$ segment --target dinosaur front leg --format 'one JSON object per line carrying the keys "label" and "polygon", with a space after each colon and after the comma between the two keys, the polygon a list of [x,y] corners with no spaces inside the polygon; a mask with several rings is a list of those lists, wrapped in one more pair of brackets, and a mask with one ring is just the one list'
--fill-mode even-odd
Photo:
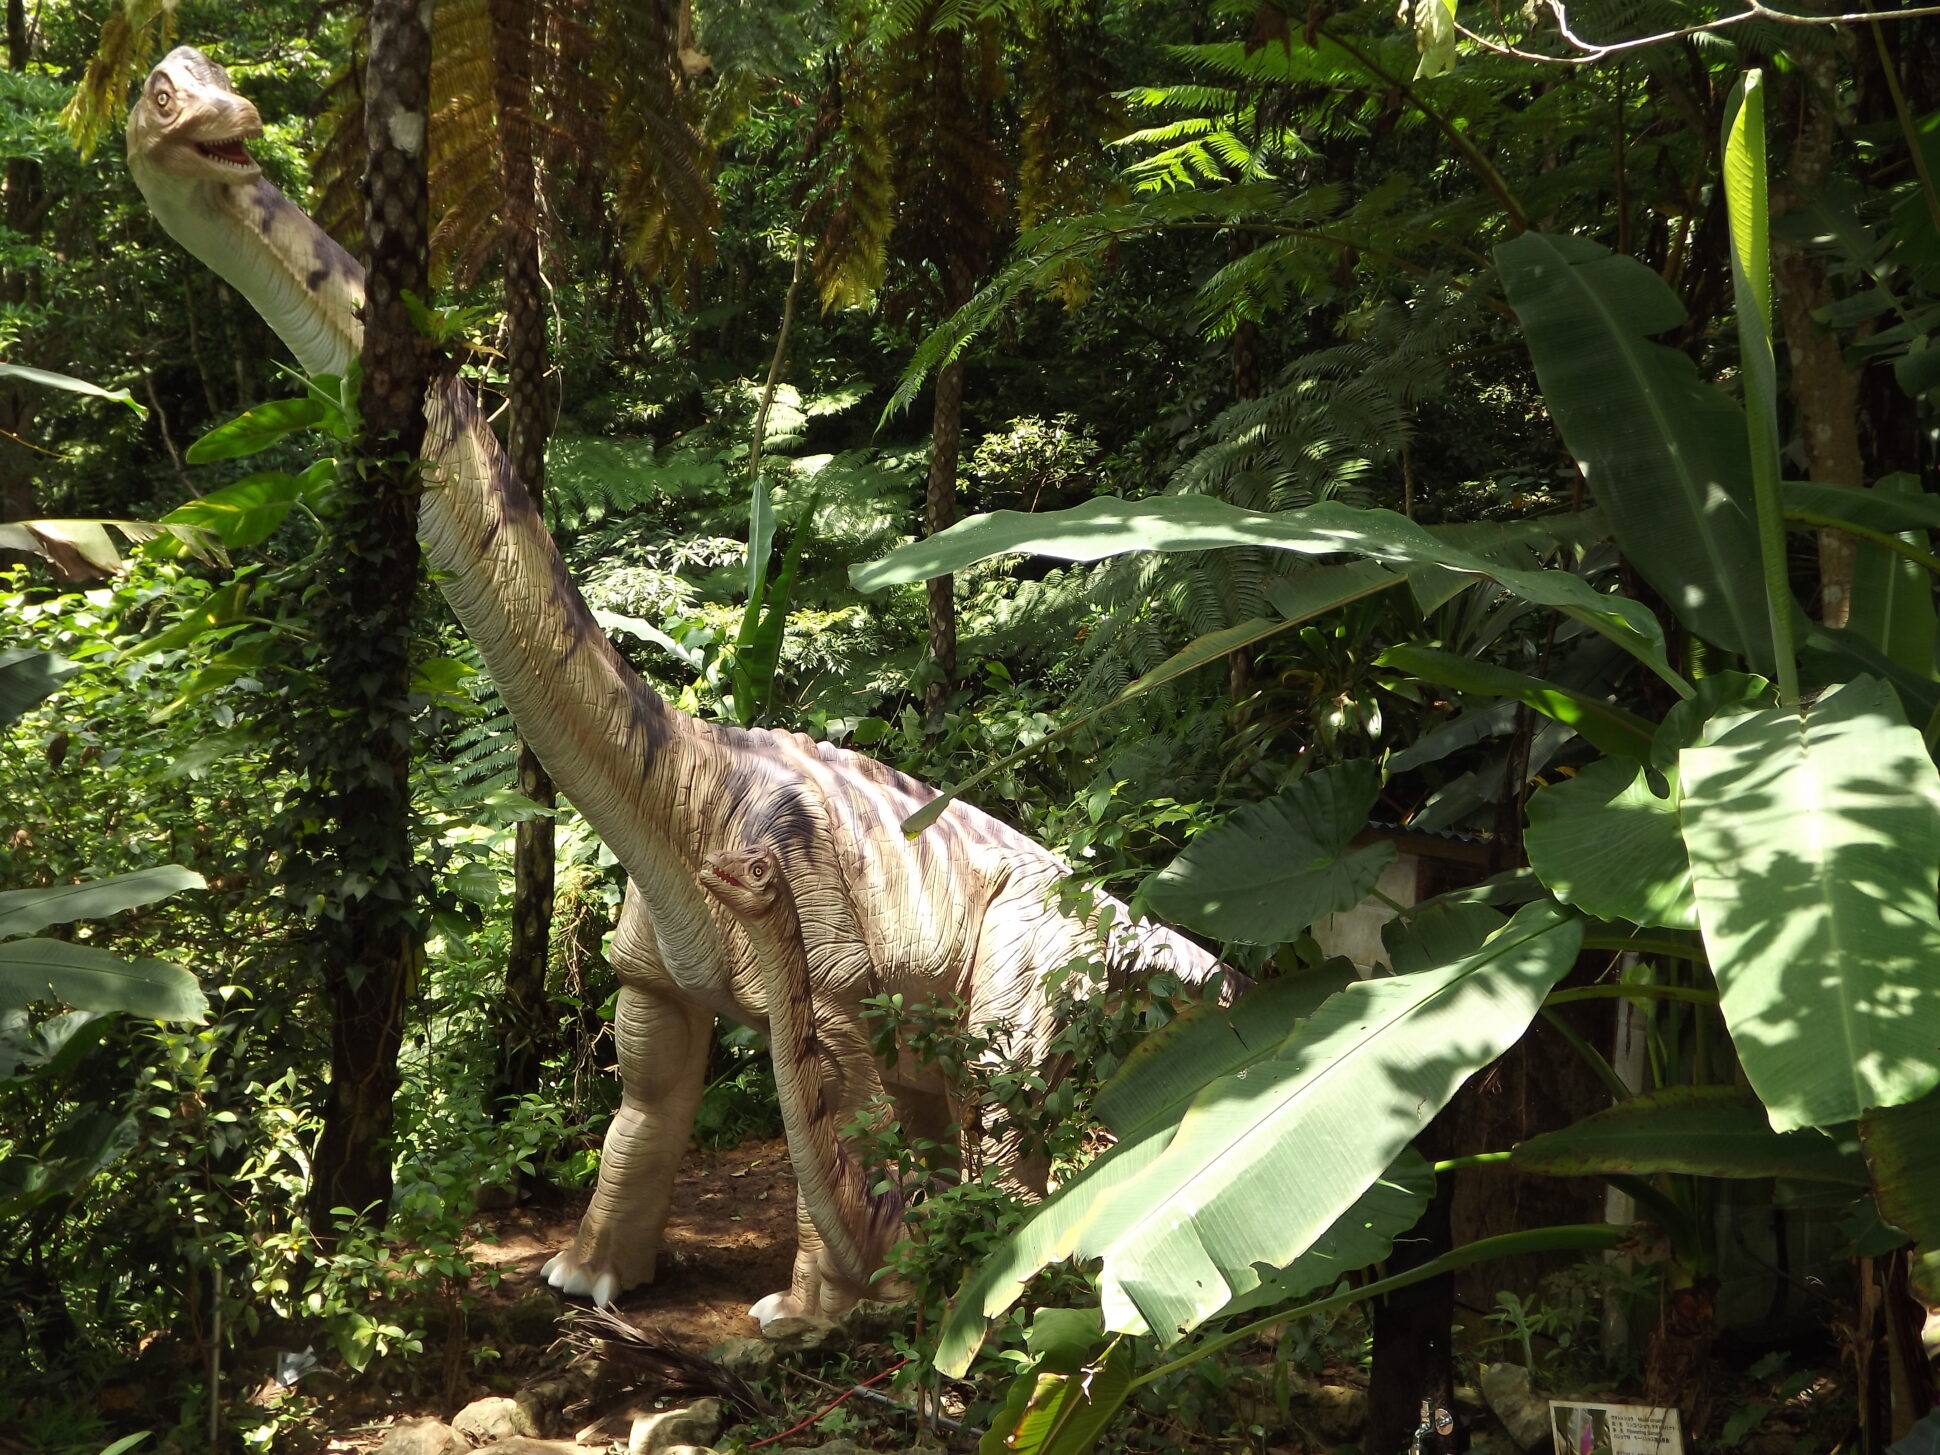
{"label": "dinosaur front leg", "polygon": [[624,982],[618,998],[615,1030],[623,1087],[622,1103],[606,1133],[597,1186],[571,1248],[554,1256],[541,1270],[551,1284],[567,1294],[588,1296],[603,1307],[620,1291],[652,1279],[679,1169],[703,1088],[714,1015],[659,974]]}

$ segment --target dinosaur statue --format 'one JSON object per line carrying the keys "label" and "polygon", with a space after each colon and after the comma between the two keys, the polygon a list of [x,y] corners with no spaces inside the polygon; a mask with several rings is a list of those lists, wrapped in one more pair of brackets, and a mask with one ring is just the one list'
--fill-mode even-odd
{"label": "dinosaur statue", "polygon": [[[1100,896],[1088,921],[1061,913],[1057,891],[1068,867],[1022,834],[961,802],[912,842],[899,827],[934,791],[885,765],[797,734],[708,724],[671,708],[631,669],[598,628],[466,384],[447,372],[426,393],[428,474],[419,527],[426,557],[521,730],[554,780],[613,852],[629,878],[611,957],[621,982],[615,1025],[624,1095],[605,1138],[598,1184],[572,1244],[544,1267],[553,1286],[605,1306],[621,1290],[651,1279],[704,1076],[715,1015],[765,1028],[773,1008],[749,937],[696,879],[707,855],[753,843],[772,845],[793,889],[819,1041],[840,1073],[839,1107],[859,1106],[887,1079],[911,1128],[947,1138],[949,1111],[933,1074],[908,1065],[877,1073],[860,1014],[865,997],[901,993],[910,1004],[960,996],[970,1025],[1006,1024],[1019,1054],[1040,1060],[1053,1030],[1042,977],[1081,956],[1101,960],[1115,978],[1136,969],[1168,969],[1190,985],[1211,981],[1220,966],[1203,948],[1162,927],[1132,924],[1123,906]],[[181,46],[152,69],[127,126],[129,170],[162,227],[250,301],[310,373],[344,373],[361,347],[362,268],[263,176],[245,145],[262,133],[258,113],[200,51]],[[755,1305],[760,1319],[830,1307],[849,1295],[825,1293],[817,1226],[834,1226],[836,1210],[814,1207],[797,1219],[802,1235],[792,1287]],[[823,1175],[798,1168],[810,1187]]]}
{"label": "dinosaur statue", "polygon": [[697,880],[738,924],[756,956],[770,1013],[769,1038],[783,1120],[802,1204],[815,1220],[810,1231],[820,1244],[819,1287],[797,1285],[789,1298],[810,1313],[840,1313],[869,1291],[900,1226],[901,1200],[895,1193],[872,1193],[870,1170],[844,1147],[837,1133],[856,1112],[856,1094],[873,1088],[874,1075],[854,1076],[831,1052],[844,1027],[821,1025],[797,907],[777,854],[765,844],[738,851],[719,851],[705,857]]}

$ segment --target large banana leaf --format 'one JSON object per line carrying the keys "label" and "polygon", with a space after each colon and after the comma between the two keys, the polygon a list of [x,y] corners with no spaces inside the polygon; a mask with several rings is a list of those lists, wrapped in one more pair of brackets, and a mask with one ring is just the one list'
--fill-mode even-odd
{"label": "large banana leaf", "polygon": [[10,724],[57,689],[62,681],[81,669],[78,664],[49,652],[20,648],[0,649],[0,728]]}
{"label": "large banana leaf", "polygon": [[1543,787],[1530,797],[1524,843],[1532,869],[1558,898],[1601,918],[1627,920],[1643,927],[1696,928],[1688,860],[1681,842],[1675,803],[1652,792],[1645,767],[1635,762],[1611,757],[1594,762],[1577,775]]}
{"label": "large banana leaf", "polygon": [[1391,511],[1354,508],[1331,501],[1292,511],[1256,514],[1205,496],[1166,496],[1131,502],[1104,496],[1068,510],[1038,513],[1004,511],[975,515],[944,531],[898,548],[882,559],[850,568],[852,583],[865,592],[948,574],[993,556],[1022,551],[1082,562],[1141,550],[1188,551],[1244,546],[1278,549],[1313,556],[1353,554],[1402,568],[1438,568],[1492,581],[1528,601],[1560,610],[1611,638],[1686,695],[1691,689],[1666,661],[1662,628],[1641,603],[1599,592],[1582,578],[1563,571],[1515,569],[1469,550]]}
{"label": "large banana leaf", "polygon": [[1590,1116],[1566,1128],[1527,1139],[1515,1148],[1511,1162],[1524,1170],[1564,1176],[1674,1173],[1721,1178],[1795,1178],[1864,1187],[1868,1182],[1867,1169],[1854,1149],[1815,1129],[1774,1133],[1756,1096],[1748,1090],[1729,1086],[1680,1086],[1647,1093]]}
{"label": "large banana leaf", "polygon": [[96,947],[48,939],[30,938],[0,942],[0,1007],[21,1006],[48,999],[82,1010],[123,1011],[149,1018],[200,1023],[206,1018],[207,1002],[192,973],[178,965],[154,959],[128,959]]}
{"label": "large banana leaf", "polygon": [[1506,697],[1575,729],[1583,738],[1604,752],[1641,760],[1648,759],[1654,725],[1630,710],[1591,694],[1524,674],[1479,659],[1419,645],[1409,644],[1388,648],[1377,660],[1377,665],[1397,668],[1414,676],[1472,695]]}
{"label": "large banana leaf", "polygon": [[103,917],[158,900],[182,890],[206,885],[202,875],[178,865],[165,865],[91,881],[4,892],[0,892],[0,938],[32,934],[52,924]]}
{"label": "large banana leaf", "polygon": [[1320,918],[1350,909],[1369,894],[1396,853],[1391,843],[1381,842],[1348,852],[1348,840],[1363,827],[1380,788],[1380,768],[1370,759],[1359,759],[1306,775],[1270,799],[1240,808],[1221,823],[1195,836],[1178,856],[1145,886],[1144,903],[1159,917],[1221,939],[1254,944],[1274,944],[1294,940]]}
{"label": "large banana leaf", "polygon": [[1907,725],[1891,688],[1875,679],[1861,678],[1832,690],[1803,716],[1781,708],[1717,719],[1699,744],[1680,753],[1680,823],[1691,866],[1700,926],[1721,995],[1722,1010],[1747,1075],[1779,1131],[1855,1120],[1867,1109],[1915,1101],[1940,1082],[1940,922],[1935,897],[1940,865],[1940,781],[1919,732]]}
{"label": "large banana leaf", "polygon": [[[1581,943],[1581,924],[1549,901],[1530,905],[1475,953],[1435,970],[1354,983],[1294,1025],[1267,1055],[1229,1071],[1231,1052],[1212,1057],[1212,1072],[1166,1141],[1162,1129],[1118,1148],[1067,1184],[1015,1240],[1039,1254],[1100,1259],[1101,1306],[1107,1329],[1149,1333],[1167,1345],[1261,1286],[1263,1270],[1282,1269],[1309,1251],[1366,1192],[1469,1075],[1496,1057],[1523,1033],[1550,987],[1567,972]],[[1003,1309],[1035,1268],[1006,1248],[967,1285],[944,1330],[939,1362],[946,1370],[966,1360],[987,1314]],[[1247,997],[1231,1012],[1232,1031],[1262,1045]],[[1036,1224],[1048,1218],[1060,1229],[1056,1238],[1041,1239]]]}
{"label": "large banana leaf", "polygon": [[992,1320],[1007,1310],[1038,1271],[1073,1255],[1091,1212],[1111,1187],[1138,1174],[1164,1151],[1194,1097],[1211,1081],[1238,1073],[1274,1052],[1286,1037],[1352,978],[1352,966],[1336,961],[1333,970],[1266,980],[1229,1009],[1204,1005],[1180,1017],[1142,1041],[1100,1093],[1095,1114],[1120,1138],[1115,1145],[1050,1195],[1002,1248],[985,1258],[966,1281],[940,1331],[936,1366],[957,1376],[966,1371]]}
{"label": "large banana leaf", "polygon": [[1494,249],[1508,298],[1521,320],[1549,410],[1625,555],[1692,631],[1770,671],[1773,656],[1759,556],[1745,423],[1737,403],[1702,380],[1689,357],[1649,339],[1684,322],[1686,310],[1663,280],[1641,263],[1578,237],[1528,232]]}

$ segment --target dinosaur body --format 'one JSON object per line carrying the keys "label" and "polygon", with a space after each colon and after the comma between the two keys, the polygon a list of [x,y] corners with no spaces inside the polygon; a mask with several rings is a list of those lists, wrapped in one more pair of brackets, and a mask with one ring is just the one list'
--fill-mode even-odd
{"label": "dinosaur body", "polygon": [[[935,794],[921,783],[880,763],[797,734],[711,725],[672,709],[627,665],[597,627],[468,387],[449,375],[434,382],[426,397],[428,474],[419,523],[426,554],[528,743],[626,870],[629,882],[611,956],[621,982],[615,1026],[624,1096],[605,1139],[598,1184],[573,1244],[545,1267],[554,1286],[605,1304],[620,1290],[651,1278],[702,1083],[716,1014],[765,1028],[773,1013],[762,969],[746,934],[696,879],[708,854],[769,845],[793,887],[799,940],[828,1057],[841,1072],[840,1106],[860,1107],[880,1083],[859,1011],[865,997],[900,992],[912,1003],[955,995],[967,1004],[968,1024],[1005,1023],[1024,1056],[1041,1055],[1052,1031],[1041,978],[1085,954],[1118,971],[1165,967],[1189,983],[1207,980],[1219,967],[1203,949],[1163,928],[1137,926],[1115,905],[1109,934],[1060,912],[1056,893],[1067,866],[1017,831],[959,802],[913,842],[899,824]],[[361,343],[362,269],[260,174],[244,148],[261,123],[218,66],[183,46],[153,70],[128,121],[129,166],[158,220],[193,253],[246,296],[312,374],[345,372]],[[834,1225],[834,1209],[810,1207],[791,1289],[756,1306],[777,1313],[829,1307],[815,1225]],[[890,1071],[913,1122],[944,1130],[941,1088],[917,1072]]]}
{"label": "dinosaur body", "polygon": [[894,1193],[874,1194],[869,1169],[842,1144],[839,1133],[854,1113],[857,1094],[871,1089],[872,1074],[859,1078],[833,1054],[844,1028],[820,1015],[797,908],[778,855],[766,845],[708,855],[697,878],[739,926],[757,959],[770,1015],[769,1034],[779,1100],[798,1187],[798,1203],[821,1245],[814,1267],[820,1286],[793,1286],[786,1298],[802,1312],[839,1313],[868,1291],[899,1228],[902,1202]]}

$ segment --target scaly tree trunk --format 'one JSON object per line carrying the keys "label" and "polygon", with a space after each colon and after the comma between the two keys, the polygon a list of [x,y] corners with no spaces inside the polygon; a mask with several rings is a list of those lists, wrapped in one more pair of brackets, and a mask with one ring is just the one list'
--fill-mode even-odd
{"label": "scaly tree trunk", "polygon": [[[492,0],[495,105],[497,109],[503,213],[505,331],[509,371],[508,454],[514,471],[536,502],[542,502],[549,412],[546,401],[547,331],[538,239],[532,119],[535,15],[529,0]],[[511,940],[501,1025],[503,1036],[496,1092],[501,1107],[537,1088],[542,1063],[558,1038],[545,993],[555,884],[553,819],[549,813],[520,823],[516,830]],[[528,744],[521,738],[517,773],[520,792],[549,811],[555,804],[554,786]]]}
{"label": "scaly tree trunk", "polygon": [[365,97],[367,294],[361,404],[365,430],[343,479],[343,501],[315,621],[328,699],[313,731],[307,789],[328,840],[320,853],[327,891],[314,942],[334,1013],[331,1084],[310,1188],[312,1221],[326,1235],[336,1227],[335,1208],[368,1209],[382,1222],[393,1190],[389,1146],[405,1008],[419,952],[415,907],[420,886],[413,866],[410,830],[410,655],[420,560],[416,530],[428,358],[406,310],[405,292],[426,298],[428,225],[425,141],[430,73],[430,4],[415,0],[373,0]]}
{"label": "scaly tree trunk", "polygon": [[[1813,316],[1833,301],[1823,260],[1776,241],[1771,249],[1780,325],[1789,352],[1791,393],[1810,480],[1857,487],[1864,483],[1859,430],[1858,373],[1846,367],[1839,338]],[[1773,198],[1774,218],[1810,198],[1828,174],[1837,128],[1836,100],[1845,70],[1839,49],[1801,50],[1786,93],[1794,138],[1784,179]],[[1846,532],[1824,529],[1819,532],[1820,616],[1826,626],[1843,627],[1849,619],[1856,541]]]}
{"label": "scaly tree trunk", "polygon": [[[0,521],[33,518],[37,513],[32,453],[21,440],[32,425],[37,403],[34,390],[14,383],[0,390],[0,510]],[[0,210],[11,233],[32,239],[38,235],[43,214],[41,166],[29,157],[12,157],[6,162]],[[31,59],[31,37],[23,0],[7,0],[6,21],[7,65],[15,72],[25,71]],[[31,284],[31,270],[22,268],[0,271],[0,298],[13,305],[26,302]],[[11,563],[16,554],[0,551],[0,568]],[[16,352],[15,362],[28,362]]]}

